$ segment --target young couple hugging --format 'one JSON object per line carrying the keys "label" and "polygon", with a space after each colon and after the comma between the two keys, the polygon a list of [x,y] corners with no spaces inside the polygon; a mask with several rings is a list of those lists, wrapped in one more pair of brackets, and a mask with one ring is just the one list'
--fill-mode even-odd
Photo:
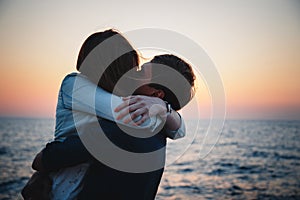
{"label": "young couple hugging", "polygon": [[[135,199],[139,200],[146,199],[154,199],[164,170],[166,138],[177,139],[185,136],[185,128],[184,121],[177,111],[187,104],[194,95],[194,85],[195,77],[191,65],[174,55],[157,55],[149,62],[139,66],[139,55],[124,36],[114,30],[110,29],[105,31],[92,34],[85,41],[80,49],[76,68],[78,72],[67,75],[62,82],[58,98],[56,113],[55,140],[51,142],[35,157],[32,166],[36,171],[22,191],[23,199]],[[149,157],[148,161],[133,162],[129,157],[112,154],[114,147],[130,152],[138,153],[145,155],[158,150],[160,155]],[[101,147],[97,155],[90,150],[88,142],[92,142],[95,147]],[[101,130],[110,142],[97,140],[98,135],[102,135],[97,127],[101,127]],[[119,163],[114,166],[97,158],[105,155],[110,158],[111,163]],[[120,167],[115,166],[123,165],[128,166],[140,166],[137,171],[129,169],[124,170]]]}

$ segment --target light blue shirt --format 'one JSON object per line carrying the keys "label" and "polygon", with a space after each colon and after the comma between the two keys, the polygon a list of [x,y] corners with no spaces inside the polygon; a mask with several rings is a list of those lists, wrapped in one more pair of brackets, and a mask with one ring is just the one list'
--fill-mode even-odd
{"label": "light blue shirt", "polygon": [[[126,124],[121,120],[116,120],[116,114],[113,110],[124,101],[121,98],[106,91],[96,85],[87,79],[84,75],[77,73],[71,73],[64,78],[59,92],[56,115],[55,140],[63,140],[67,137],[72,135],[77,134],[76,127],[79,128],[88,124],[97,122],[97,116],[102,118],[107,119],[132,128],[144,130],[147,129],[153,132],[163,123],[163,120],[158,116],[151,117],[138,127],[130,124]],[[175,131],[166,130],[166,136],[172,139],[177,139],[185,136],[185,127],[183,119],[181,119],[181,127]]]}
{"label": "light blue shirt", "polygon": [[[76,135],[78,129],[81,129],[80,134],[84,134],[85,130],[89,130],[84,128],[90,124],[98,123],[97,117],[104,118],[136,129],[140,129],[139,133],[146,129],[155,132],[163,122],[158,116],[151,117],[138,127],[129,124],[125,124],[121,121],[116,119],[116,114],[113,110],[123,102],[121,98],[106,91],[96,85],[87,79],[84,75],[76,73],[71,73],[63,79],[59,93],[56,114],[55,140],[62,141],[67,137],[72,135]],[[84,163],[72,167],[61,169],[57,172],[51,174],[52,180],[53,181],[51,193],[50,195],[52,200],[69,199],[76,199],[80,191],[82,190],[84,177],[89,165],[88,163]],[[183,119],[181,119],[181,127],[175,131],[164,131],[167,137],[174,139],[180,138],[185,135],[185,127]]]}

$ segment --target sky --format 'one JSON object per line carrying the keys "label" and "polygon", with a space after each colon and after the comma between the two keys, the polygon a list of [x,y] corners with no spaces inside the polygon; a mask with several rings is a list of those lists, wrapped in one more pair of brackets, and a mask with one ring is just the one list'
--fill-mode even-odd
{"label": "sky", "polygon": [[[0,0],[0,71],[2,76],[0,80],[0,116],[45,117],[55,117],[55,110],[60,83],[66,74],[75,70],[75,65],[79,49],[84,40],[92,33],[101,30],[112,27],[122,32],[151,27],[171,30],[182,34],[191,39],[204,49],[215,65],[223,81],[226,97],[226,119],[300,119],[300,2],[296,0],[262,0],[242,1],[238,0],[218,1],[214,0],[208,1],[189,0],[185,1],[104,1],[69,1],[47,0],[43,1],[33,0],[24,1],[8,0]],[[205,118],[210,106],[209,91],[205,91],[205,87],[199,82],[196,99],[199,104],[200,111]]]}

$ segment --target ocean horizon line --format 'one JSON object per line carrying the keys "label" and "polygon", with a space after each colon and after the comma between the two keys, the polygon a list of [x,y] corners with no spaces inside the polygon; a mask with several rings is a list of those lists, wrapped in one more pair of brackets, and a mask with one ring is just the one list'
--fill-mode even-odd
{"label": "ocean horizon line", "polygon": [[[300,121],[300,119],[296,118],[250,118],[244,117],[246,118],[225,118],[224,122],[229,121]],[[31,119],[33,120],[38,119],[51,120],[55,120],[55,117],[41,116],[27,116],[9,115],[0,115],[0,119],[14,119],[18,120],[19,119],[25,119],[29,120]],[[186,117],[185,120],[199,120],[199,118],[192,118]],[[200,118],[200,121],[206,121],[210,120],[210,118]],[[219,119],[217,120],[221,120],[223,119]]]}

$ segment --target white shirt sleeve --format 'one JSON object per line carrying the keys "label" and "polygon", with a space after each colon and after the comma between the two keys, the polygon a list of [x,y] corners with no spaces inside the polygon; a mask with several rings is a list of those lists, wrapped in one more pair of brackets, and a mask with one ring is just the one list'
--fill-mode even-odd
{"label": "white shirt sleeve", "polygon": [[130,124],[126,124],[121,120],[116,120],[116,114],[113,110],[124,101],[118,96],[112,94],[99,87],[90,81],[83,75],[76,73],[71,74],[67,75],[62,84],[61,89],[63,96],[64,106],[70,109],[101,117],[135,129],[149,129],[153,132],[160,126],[163,121],[158,117],[154,116],[147,120],[142,124],[138,127]]}

